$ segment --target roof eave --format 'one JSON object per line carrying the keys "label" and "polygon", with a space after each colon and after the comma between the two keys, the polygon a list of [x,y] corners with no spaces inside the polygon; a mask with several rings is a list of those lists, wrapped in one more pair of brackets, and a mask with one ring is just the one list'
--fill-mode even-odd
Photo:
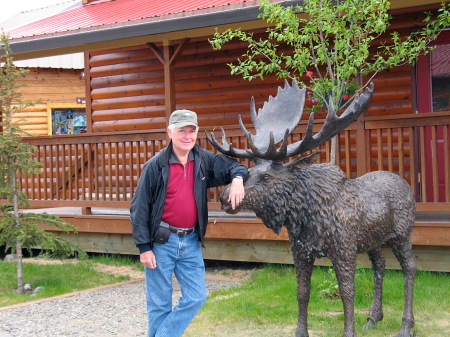
{"label": "roof eave", "polygon": [[[247,1],[245,7],[231,7],[226,10],[219,10],[191,15],[177,16],[164,16],[139,20],[139,23],[119,23],[107,26],[93,27],[77,31],[70,31],[39,36],[27,37],[10,40],[10,45],[15,59],[20,60],[46,56],[60,55],[64,54],[129,46],[150,42],[156,42],[186,38],[213,35],[215,27],[225,26],[232,29],[237,28],[248,29],[266,27],[267,23],[257,17],[260,12],[259,5],[256,1]],[[438,6],[442,0],[391,0],[391,11],[409,12],[424,6]],[[288,0],[279,2],[278,0],[271,0],[287,6],[304,2],[301,0]],[[5,53],[0,51],[0,55]]]}
{"label": "roof eave", "polygon": [[[84,31],[74,31],[45,35],[41,37],[27,37],[10,40],[10,46],[16,60],[45,56],[59,55],[61,54],[105,49],[109,48],[136,44],[140,40],[147,42],[162,41],[161,35],[183,32],[184,37],[193,37],[195,30],[209,28],[212,34],[215,27],[253,21],[258,21],[259,6],[254,6],[188,16],[178,17],[153,21],[106,28],[94,27]],[[297,1],[284,1],[290,5]]]}

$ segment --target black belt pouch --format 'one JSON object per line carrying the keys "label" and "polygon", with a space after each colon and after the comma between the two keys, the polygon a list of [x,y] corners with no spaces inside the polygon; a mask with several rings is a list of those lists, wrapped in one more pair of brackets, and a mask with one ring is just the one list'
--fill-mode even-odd
{"label": "black belt pouch", "polygon": [[163,221],[161,221],[159,227],[156,232],[154,236],[153,241],[156,243],[162,244],[166,243],[169,239],[170,233],[169,224]]}

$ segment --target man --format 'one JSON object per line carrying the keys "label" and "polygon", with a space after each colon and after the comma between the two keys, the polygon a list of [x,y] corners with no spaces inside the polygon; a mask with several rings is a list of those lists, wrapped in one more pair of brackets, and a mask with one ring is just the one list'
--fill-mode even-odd
{"label": "man", "polygon": [[[206,230],[208,213],[207,206],[207,188],[231,183],[230,196],[229,200],[233,207],[239,204],[244,196],[243,184],[248,175],[247,168],[233,159],[207,151],[196,145],[198,130],[197,116],[195,112],[187,110],[176,110],[171,114],[167,131],[171,140],[169,145],[145,164],[130,208],[134,242],[140,250],[140,260],[145,267],[148,332],[149,337],[175,337],[180,336],[203,305],[206,299],[206,288],[204,263],[199,242],[203,245],[203,240]],[[180,285],[182,294],[178,305],[172,309],[172,273],[174,273]],[[169,240],[163,244],[165,231]]]}

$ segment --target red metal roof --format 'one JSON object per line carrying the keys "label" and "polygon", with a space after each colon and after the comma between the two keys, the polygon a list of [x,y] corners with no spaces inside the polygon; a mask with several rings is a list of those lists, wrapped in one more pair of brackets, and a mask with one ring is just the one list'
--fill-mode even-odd
{"label": "red metal roof", "polygon": [[49,17],[9,31],[10,38],[15,38],[40,35],[68,31],[77,30],[90,27],[101,26],[115,23],[119,23],[171,14],[179,13],[240,3],[245,3],[245,0],[160,0],[156,1],[152,0],[97,0],[77,8]]}

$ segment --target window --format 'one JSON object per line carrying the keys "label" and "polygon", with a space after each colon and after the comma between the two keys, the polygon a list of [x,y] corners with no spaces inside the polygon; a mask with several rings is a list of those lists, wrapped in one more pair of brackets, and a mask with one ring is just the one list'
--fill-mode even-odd
{"label": "window", "polygon": [[450,101],[450,44],[442,44],[436,46],[436,49],[431,52],[430,60],[431,80],[432,112],[449,111]]}
{"label": "window", "polygon": [[48,134],[54,135],[73,134],[85,133],[87,129],[86,115],[86,111],[84,105],[74,106],[59,106],[55,104],[49,104],[48,109]]}
{"label": "window", "polygon": [[436,47],[432,52],[426,55],[419,57],[417,67],[418,109],[418,113],[424,113],[446,111],[450,111],[450,31],[444,31],[434,43]]}

